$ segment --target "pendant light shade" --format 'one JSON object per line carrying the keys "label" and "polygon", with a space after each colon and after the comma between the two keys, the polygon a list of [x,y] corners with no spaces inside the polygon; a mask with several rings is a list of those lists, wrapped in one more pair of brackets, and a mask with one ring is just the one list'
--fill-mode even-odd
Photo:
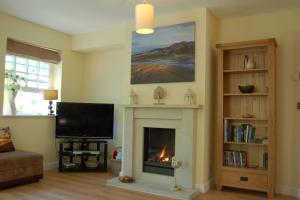
{"label": "pendant light shade", "polygon": [[135,10],[136,28],[136,32],[140,34],[150,34],[154,32],[153,28],[154,26],[154,9],[153,5],[144,1],[143,3],[136,5]]}

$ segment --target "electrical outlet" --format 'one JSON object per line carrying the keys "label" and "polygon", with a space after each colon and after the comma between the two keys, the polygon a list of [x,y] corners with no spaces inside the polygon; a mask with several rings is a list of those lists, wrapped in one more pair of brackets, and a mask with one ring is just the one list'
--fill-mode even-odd
{"label": "electrical outlet", "polygon": [[297,102],[297,109],[300,110],[300,102]]}

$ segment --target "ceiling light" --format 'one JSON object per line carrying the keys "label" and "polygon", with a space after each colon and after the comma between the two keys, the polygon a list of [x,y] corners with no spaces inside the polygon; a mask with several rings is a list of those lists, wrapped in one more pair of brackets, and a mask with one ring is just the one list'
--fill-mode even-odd
{"label": "ceiling light", "polygon": [[137,5],[136,4],[135,11],[136,28],[136,32],[140,34],[150,34],[154,32],[154,28],[153,30],[154,24],[154,6],[146,1],[144,1],[144,2]]}

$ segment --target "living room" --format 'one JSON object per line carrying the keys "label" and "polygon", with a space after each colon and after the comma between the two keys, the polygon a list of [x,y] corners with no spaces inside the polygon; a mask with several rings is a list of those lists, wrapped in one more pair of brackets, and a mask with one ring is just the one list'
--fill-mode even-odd
{"label": "living room", "polygon": [[[0,127],[9,127],[15,149],[38,153],[43,157],[44,176],[39,182],[26,184],[1,190],[0,199],[166,199],[172,198],[181,199],[216,199],[247,199],[273,197],[273,191],[276,199],[287,199],[300,198],[300,160],[298,155],[300,138],[298,134],[300,126],[297,122],[299,118],[299,97],[296,91],[299,91],[300,58],[297,53],[299,49],[299,28],[300,2],[296,0],[255,1],[247,2],[228,1],[228,4],[218,0],[212,2],[204,1],[148,1],[155,7],[154,20],[154,33],[142,35],[146,40],[156,34],[162,29],[166,31],[175,26],[190,25],[192,32],[187,28],[177,35],[188,34],[194,43],[194,60],[192,80],[184,81],[170,81],[135,83],[132,79],[132,69],[133,49],[139,36],[136,32],[135,7],[143,1],[114,1],[106,3],[99,1],[47,1],[39,2],[31,0],[25,5],[16,0],[5,0],[0,3],[0,56],[2,63],[0,70]],[[7,89],[5,77],[9,38],[15,42],[59,52],[59,58],[55,65],[54,82],[47,89],[54,89],[58,92],[52,106],[55,112],[57,102],[114,104],[113,139],[104,140],[108,143],[108,172],[112,166],[111,158],[115,150],[123,153],[120,176],[128,176],[135,179],[136,183],[118,183],[110,173],[88,172],[58,172],[60,139],[56,138],[56,115],[48,115],[48,101],[41,99],[36,113],[22,112],[23,107],[17,105],[26,99],[16,99],[17,113],[9,113],[5,93]],[[252,152],[252,148],[266,149],[274,154],[274,160],[269,159],[269,163],[268,178],[267,188],[260,193],[223,188],[220,192],[218,185],[220,178],[219,162],[223,163],[223,150],[220,150],[219,140],[223,133],[220,129],[220,117],[223,131],[223,114],[229,112],[228,99],[240,97],[220,97],[221,80],[218,72],[223,62],[219,51],[226,51],[229,46],[240,46],[237,48],[247,48],[254,44],[247,41],[259,41],[269,48],[272,44],[276,50],[272,72],[277,71],[267,80],[274,80],[274,84],[267,83],[267,91],[275,90],[269,109],[274,103],[274,109],[268,116],[275,116],[272,124],[266,123],[269,129],[274,128],[274,132],[267,142],[276,141],[268,147],[257,145],[245,148]],[[154,175],[150,173],[144,173],[137,162],[142,155],[140,137],[133,135],[144,127],[151,127],[176,129],[175,158],[182,162],[182,166],[174,170],[175,176]],[[139,187],[135,185],[142,178],[148,179],[150,183],[156,179],[166,187],[165,191],[145,189],[150,185]],[[242,144],[224,144],[223,147],[240,151]],[[182,187],[180,191],[167,190],[173,186],[173,180],[176,175],[177,184]],[[258,82],[239,80],[239,84],[260,84],[261,76]],[[224,78],[224,90],[231,90],[225,85],[231,85],[233,81]],[[237,70],[233,73],[230,68],[224,76],[236,76]],[[267,49],[265,54],[269,60],[272,49]],[[259,151],[258,165],[262,165],[262,155]],[[223,102],[225,111],[220,115],[220,106]],[[260,127],[264,121],[257,124],[257,130],[264,130]],[[181,137],[176,137],[182,133],[191,134]],[[224,53],[223,58],[231,53]],[[257,63],[255,70],[260,70]],[[186,193],[185,188],[191,189]],[[186,99],[191,96],[192,101]],[[257,102],[255,98],[251,104]],[[160,43],[164,41],[152,41]]]}

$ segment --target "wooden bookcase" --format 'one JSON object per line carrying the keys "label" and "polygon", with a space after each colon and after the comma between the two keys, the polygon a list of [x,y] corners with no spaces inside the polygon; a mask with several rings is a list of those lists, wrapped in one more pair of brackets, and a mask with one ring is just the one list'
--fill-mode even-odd
{"label": "wooden bookcase", "polygon": [[[217,189],[221,190],[223,186],[239,188],[266,192],[271,199],[274,195],[275,175],[275,72],[275,57],[276,43],[275,39],[264,39],[266,40],[251,41],[221,44],[217,44],[218,54],[218,132],[217,157],[218,161],[217,172]],[[248,128],[249,125],[255,128],[254,137],[250,142],[241,141],[237,142],[237,138],[245,139],[249,129],[241,131],[237,131],[240,126]],[[255,89],[253,93],[240,93],[238,85],[254,85]],[[255,67],[252,69],[245,69],[245,55],[253,60]],[[246,114],[251,114],[254,118],[246,118],[242,116]],[[224,127],[225,121],[229,129]],[[230,138],[227,134],[230,133]]]}

